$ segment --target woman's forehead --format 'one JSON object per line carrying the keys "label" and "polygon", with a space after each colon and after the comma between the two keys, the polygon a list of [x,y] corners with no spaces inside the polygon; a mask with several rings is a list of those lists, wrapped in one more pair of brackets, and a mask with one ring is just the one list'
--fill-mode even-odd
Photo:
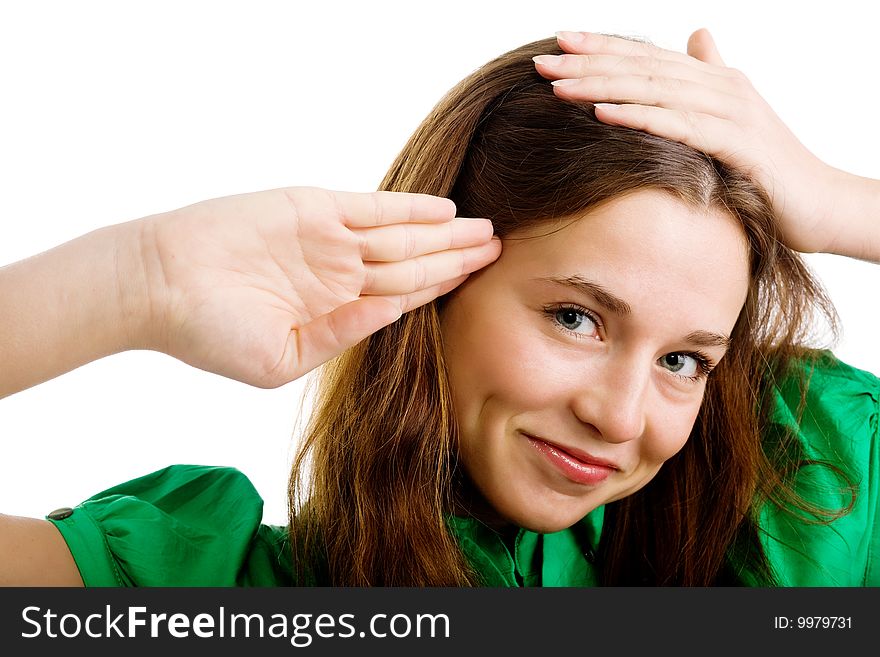
{"label": "woman's forehead", "polygon": [[546,225],[519,232],[510,239],[503,239],[502,255],[494,266],[502,278],[528,284],[537,281],[576,279],[595,283],[636,307],[655,304],[655,295],[695,309],[707,303],[737,315],[745,299],[749,283],[748,246],[744,231],[731,215],[717,210],[696,210],[665,193],[648,191],[622,197],[548,230]]}
{"label": "woman's forehead", "polygon": [[663,264],[675,259],[698,260],[705,257],[712,260],[729,259],[734,263],[739,259],[745,267],[748,263],[748,241],[741,224],[729,213],[713,207],[697,209],[660,190],[641,190],[608,201],[578,216],[556,217],[519,229],[502,238],[505,252],[524,260],[543,260],[550,256],[553,261],[612,260],[617,264],[628,259],[645,265],[657,259]]}

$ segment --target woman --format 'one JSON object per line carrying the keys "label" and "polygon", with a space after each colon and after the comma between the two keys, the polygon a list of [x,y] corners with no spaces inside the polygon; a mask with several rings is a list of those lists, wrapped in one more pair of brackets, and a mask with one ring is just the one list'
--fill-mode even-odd
{"label": "woman", "polygon": [[[849,478],[830,464],[816,476],[832,489],[812,498],[792,485],[784,458],[801,443],[772,417],[799,406],[789,391],[780,404],[775,388],[801,375],[826,380],[838,368],[799,348],[817,309],[834,325],[833,311],[800,261],[777,241],[770,202],[748,178],[679,145],[599,124],[585,107],[558,101],[530,65],[532,57],[551,51],[553,43],[539,41],[484,66],[453,90],[416,132],[381,185],[383,189],[449,196],[463,215],[490,217],[505,246],[499,260],[435,303],[417,309],[344,354],[328,367],[299,467],[311,456],[315,467],[314,494],[306,508],[329,559],[330,580],[338,584],[458,584],[478,582],[564,584],[712,584],[721,581],[773,582],[772,572],[798,560],[796,550],[771,564],[762,559],[758,535],[786,525],[788,516],[758,522],[766,499],[828,521],[850,510]],[[454,536],[469,559],[463,561],[444,527],[444,516],[458,507]],[[552,324],[592,340],[591,346],[549,333]],[[828,453],[834,446],[816,444],[816,436],[798,461]],[[658,359],[671,376],[645,374],[644,363]],[[560,466],[563,476],[548,472],[534,448]],[[570,527],[598,508],[581,535]],[[798,562],[798,572],[776,573],[788,581],[810,573]],[[518,545],[538,543],[538,532],[545,546],[517,555]],[[582,552],[595,553],[598,569],[583,563]],[[548,561],[567,562],[571,571],[556,573]],[[736,545],[746,552],[733,562],[729,551]],[[551,547],[566,540],[584,550]],[[609,289],[632,304],[609,300]],[[583,468],[583,459],[608,465]],[[662,352],[674,344],[690,350]],[[468,563],[484,565],[469,574]]]}
{"label": "woman", "polygon": [[[307,269],[287,271],[298,293],[288,309],[260,310],[284,340],[268,349],[253,339],[262,329],[248,323],[252,290],[241,294],[232,328],[224,320],[214,280],[185,273],[202,256],[177,239],[245,209],[280,216],[279,195],[207,202],[127,231],[131,259],[141,263],[111,292],[122,301],[101,325],[122,335],[98,336],[89,350],[73,344],[42,370],[6,378],[6,394],[119,348],[155,347],[200,367],[259,385],[282,384],[356,343],[324,370],[317,408],[291,480],[291,554],[282,528],[259,527],[259,500],[234,471],[176,467],[105,492],[76,510],[50,515],[76,559],[48,523],[5,520],[4,535],[34,541],[43,552],[21,579],[31,582],[48,570],[58,582],[96,584],[290,583],[404,585],[807,583],[812,575],[800,559],[820,560],[827,583],[877,583],[871,570],[845,572],[854,561],[867,565],[877,548],[850,540],[876,506],[876,492],[865,486],[876,427],[877,380],[799,346],[813,309],[835,320],[819,288],[792,252],[779,245],[773,217],[779,197],[768,198],[747,175],[678,144],[598,122],[590,107],[560,102],[534,70],[531,58],[553,50],[541,41],[490,63],[452,92],[417,131],[382,184],[384,190],[450,196],[464,216],[488,216],[505,245],[503,254],[476,223],[437,242],[438,231],[412,231],[412,247],[399,252],[390,225],[414,214],[386,197],[369,224],[355,197],[336,197],[351,233],[326,220],[309,225],[328,196],[301,190],[289,194],[303,245],[318,239],[323,248],[302,251]],[[827,435],[799,417],[821,407],[816,384],[831,385],[860,421],[857,434]],[[834,231],[834,242],[799,239],[794,220],[777,211],[788,243],[877,258],[876,242]],[[430,229],[449,222],[449,206],[407,196]],[[416,282],[401,283],[407,269],[390,263],[428,252]],[[803,556],[785,547],[792,537],[834,544]],[[650,247],[672,237],[673,249],[673,258],[655,258]],[[557,380],[548,364],[575,370],[574,382]],[[568,51],[590,52],[591,36],[579,44],[562,40]],[[498,261],[442,299],[469,272]],[[354,253],[373,264],[346,269]],[[307,463],[314,466],[310,492],[303,489]],[[496,328],[497,318],[514,320],[509,331]],[[7,543],[3,552],[14,560],[21,549]],[[773,144],[775,157],[796,141]],[[223,299],[239,297],[239,288],[229,285]],[[814,226],[806,235],[824,240]]]}

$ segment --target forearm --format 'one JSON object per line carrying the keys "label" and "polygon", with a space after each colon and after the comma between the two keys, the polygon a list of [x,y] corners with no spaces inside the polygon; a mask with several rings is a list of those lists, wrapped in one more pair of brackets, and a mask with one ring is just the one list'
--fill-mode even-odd
{"label": "forearm", "polygon": [[833,197],[836,201],[834,207],[834,216],[831,220],[838,226],[835,237],[828,252],[847,256],[880,264],[880,180],[858,176],[835,168],[833,172],[834,186]]}
{"label": "forearm", "polygon": [[0,398],[13,394],[100,358],[132,348],[148,348],[144,341],[145,325],[150,312],[146,297],[140,250],[141,220],[99,229],[33,257],[0,268]]}

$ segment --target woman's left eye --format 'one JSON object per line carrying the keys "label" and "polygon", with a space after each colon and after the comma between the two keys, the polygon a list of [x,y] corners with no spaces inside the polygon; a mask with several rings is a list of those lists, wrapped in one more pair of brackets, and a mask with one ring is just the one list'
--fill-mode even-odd
{"label": "woman's left eye", "polygon": [[699,363],[695,358],[687,354],[679,353],[672,353],[661,357],[659,360],[661,366],[678,375],[692,378],[697,374]]}

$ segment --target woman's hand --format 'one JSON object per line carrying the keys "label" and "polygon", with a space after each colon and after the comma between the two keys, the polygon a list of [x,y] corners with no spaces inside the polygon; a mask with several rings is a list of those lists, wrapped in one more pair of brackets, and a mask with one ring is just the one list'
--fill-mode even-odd
{"label": "woman's hand", "polygon": [[590,33],[558,32],[559,45],[568,55],[535,57],[538,73],[554,81],[554,92],[561,98],[572,101],[609,102],[617,105],[597,105],[596,117],[603,122],[627,126],[687,144],[747,173],[768,192],[786,245],[801,252],[825,251],[870,258],[875,254],[861,250],[868,236],[859,234],[851,214],[860,210],[850,202],[853,193],[863,194],[863,210],[876,209],[877,188],[857,184],[867,182],[825,164],[802,145],[740,71],[726,67],[708,31],[702,28],[691,35],[685,54],[626,39]]}
{"label": "woman's hand", "polygon": [[150,309],[148,346],[176,357],[188,364],[260,387],[276,387],[297,378],[397,319],[401,314],[453,289],[471,273],[495,260],[502,250],[488,220],[454,219],[455,207],[450,200],[424,195],[381,192],[365,194],[336,192],[314,188],[286,188],[210,200],[143,220],[142,249]]}

